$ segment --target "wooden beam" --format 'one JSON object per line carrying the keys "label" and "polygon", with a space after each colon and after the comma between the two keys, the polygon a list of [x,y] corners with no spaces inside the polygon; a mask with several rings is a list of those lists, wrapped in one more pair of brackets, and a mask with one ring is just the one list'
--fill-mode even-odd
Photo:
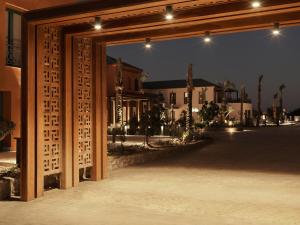
{"label": "wooden beam", "polygon": [[36,165],[36,126],[36,94],[35,92],[36,88],[35,84],[36,77],[35,64],[36,66],[35,55],[35,47],[36,33],[35,26],[29,24],[27,20],[24,17],[22,20],[22,55],[23,61],[21,81],[21,112],[21,127],[22,149],[21,160],[20,164],[21,170],[21,199],[24,201],[29,201],[35,198],[36,176],[35,177]]}
{"label": "wooden beam", "polygon": [[35,10],[25,13],[26,18],[31,21],[47,21],[51,23],[77,19],[80,18],[93,16],[101,14],[108,14],[117,13],[130,10],[137,10],[152,7],[162,6],[168,4],[172,4],[186,2],[194,2],[194,0],[147,0],[111,0],[107,1],[99,0],[97,1],[88,2],[73,4],[65,5],[57,7]]}
{"label": "wooden beam", "polygon": [[[290,13],[286,13],[275,15],[270,15],[258,17],[235,19],[219,22],[206,23],[187,26],[168,28],[163,29],[155,28],[144,31],[132,32],[118,34],[108,35],[102,37],[98,37],[98,41],[105,41],[108,45],[125,44],[139,42],[143,42],[146,38],[150,37],[153,41],[182,38],[186,38],[204,35],[205,31],[210,31],[214,35],[228,33],[232,33],[255,30],[264,29],[271,29],[274,21],[281,21],[281,27],[289,26],[293,26],[300,25],[300,9],[298,12]],[[283,20],[287,18],[288,16],[289,20]]]}

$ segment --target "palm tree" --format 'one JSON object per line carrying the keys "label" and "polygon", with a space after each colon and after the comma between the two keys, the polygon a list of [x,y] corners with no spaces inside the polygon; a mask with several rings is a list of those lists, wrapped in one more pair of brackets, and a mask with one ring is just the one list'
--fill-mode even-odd
{"label": "palm tree", "polygon": [[241,103],[240,110],[240,125],[243,126],[244,124],[244,104],[246,92],[245,91],[245,87],[246,86],[242,85],[240,91],[240,105]]}
{"label": "palm tree", "polygon": [[120,58],[118,58],[117,63],[117,75],[115,83],[116,99],[116,122],[117,126],[122,128],[123,126],[123,96],[122,98],[123,90],[123,76],[122,59]]}
{"label": "palm tree", "polygon": [[279,91],[279,110],[280,118],[278,119],[282,119],[283,115],[283,91],[286,87],[283,83],[281,86],[280,84]]}
{"label": "palm tree", "polygon": [[262,114],[261,109],[261,97],[262,81],[264,76],[262,75],[260,75],[258,81],[258,94],[257,109],[258,110],[257,115],[257,121],[256,126],[259,127],[261,115]]}
{"label": "palm tree", "polygon": [[276,93],[275,95],[274,93],[273,100],[273,117],[274,121],[278,126],[278,115],[277,117],[278,113],[277,111],[278,105],[277,107],[278,97],[278,93]]}
{"label": "palm tree", "polygon": [[193,118],[192,117],[192,103],[193,85],[193,77],[192,64],[190,64],[188,68],[187,81],[187,107],[186,124],[186,131],[189,132],[191,131]]}

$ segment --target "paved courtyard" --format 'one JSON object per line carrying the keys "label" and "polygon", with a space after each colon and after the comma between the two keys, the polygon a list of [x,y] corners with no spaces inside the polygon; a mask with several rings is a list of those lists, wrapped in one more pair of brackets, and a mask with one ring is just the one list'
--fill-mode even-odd
{"label": "paved courtyard", "polygon": [[65,191],[58,190],[47,192],[44,197],[28,203],[18,202],[0,202],[0,224],[29,225],[72,225],[76,224],[101,225],[203,225],[220,225],[227,224],[246,225],[250,224],[287,225],[295,225],[300,223],[300,127],[291,128],[270,128],[238,133],[217,133],[215,143],[198,150],[179,157],[145,165],[118,170],[112,173],[110,178],[104,181],[96,183],[91,182],[81,183],[80,187]]}

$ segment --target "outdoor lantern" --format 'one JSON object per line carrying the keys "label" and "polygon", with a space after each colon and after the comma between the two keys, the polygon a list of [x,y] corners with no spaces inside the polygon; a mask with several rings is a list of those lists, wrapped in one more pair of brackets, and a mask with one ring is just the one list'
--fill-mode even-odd
{"label": "outdoor lantern", "polygon": [[152,47],[151,43],[151,39],[150,38],[146,38],[145,43],[145,47],[146,49],[150,49]]}
{"label": "outdoor lantern", "polygon": [[166,20],[171,20],[174,18],[173,11],[173,7],[171,5],[167,5],[169,6],[166,6],[166,15],[165,16]]}
{"label": "outdoor lantern", "polygon": [[210,33],[208,30],[206,33],[205,31],[205,35],[203,39],[205,43],[210,43],[211,42],[211,38]]}
{"label": "outdoor lantern", "polygon": [[252,1],[251,6],[252,4],[252,8],[257,8],[261,7],[261,2],[257,0],[253,0],[255,1]]}
{"label": "outdoor lantern", "polygon": [[95,19],[94,28],[96,30],[101,30],[102,29],[101,18],[100,17],[96,17]]}
{"label": "outdoor lantern", "polygon": [[280,33],[280,25],[277,21],[277,23],[274,23],[274,26],[272,32],[273,35],[276,36],[280,35],[281,31]]}

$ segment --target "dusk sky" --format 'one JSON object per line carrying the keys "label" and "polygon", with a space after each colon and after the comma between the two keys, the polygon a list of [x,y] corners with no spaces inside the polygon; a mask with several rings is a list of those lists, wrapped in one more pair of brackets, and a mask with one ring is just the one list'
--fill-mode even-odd
{"label": "dusk sky", "polygon": [[280,37],[271,37],[269,30],[222,35],[214,37],[213,42],[208,46],[204,45],[202,39],[198,38],[183,39],[153,43],[153,47],[150,51],[146,51],[143,46],[143,43],[119,46],[112,46],[108,48],[108,55],[115,57],[121,57],[125,61],[141,68],[150,75],[149,81],[177,79],[185,79],[188,63],[194,64],[194,78],[202,78],[215,83],[225,80],[233,81],[238,88],[243,83],[246,87],[247,91],[254,104],[256,109],[257,87],[258,74],[264,74],[262,100],[262,104],[264,108],[271,106],[274,93],[277,91],[280,84],[284,83],[287,87],[284,94],[284,105],[288,110],[292,110],[300,106],[300,28],[284,28]]}

